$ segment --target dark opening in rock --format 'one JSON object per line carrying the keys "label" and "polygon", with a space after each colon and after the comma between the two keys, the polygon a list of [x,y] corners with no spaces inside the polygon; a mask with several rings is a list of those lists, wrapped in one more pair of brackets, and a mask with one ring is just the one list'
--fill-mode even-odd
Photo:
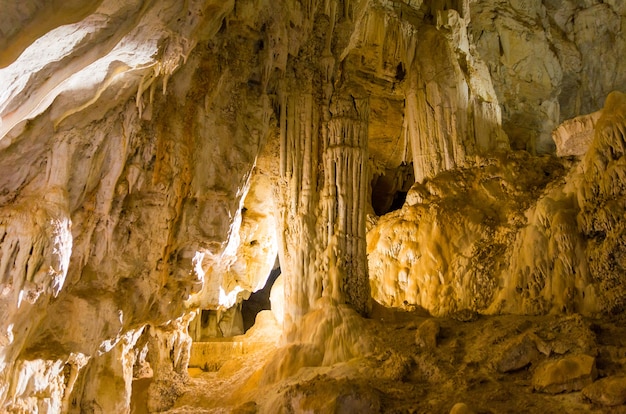
{"label": "dark opening in rock", "polygon": [[270,297],[271,288],[278,277],[282,272],[279,266],[274,269],[271,272],[264,287],[260,290],[251,294],[249,298],[243,301],[241,310],[243,319],[244,332],[249,330],[254,324],[256,316],[261,310],[271,310]]}
{"label": "dark opening in rock", "polygon": [[372,181],[372,196],[371,200],[372,206],[375,212],[379,216],[401,208],[406,200],[407,193],[410,188],[415,182],[412,164],[403,164],[395,168],[386,170],[385,173],[374,177]]}

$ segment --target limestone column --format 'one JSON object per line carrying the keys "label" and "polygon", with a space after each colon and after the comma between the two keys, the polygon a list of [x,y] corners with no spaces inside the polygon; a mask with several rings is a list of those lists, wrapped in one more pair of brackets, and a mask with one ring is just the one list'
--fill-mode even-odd
{"label": "limestone column", "polygon": [[281,98],[280,127],[281,152],[279,193],[277,197],[279,201],[278,221],[280,229],[278,233],[280,262],[285,278],[285,325],[286,331],[312,308],[313,304],[321,295],[321,282],[318,276],[320,263],[317,259],[320,248],[318,235],[317,220],[319,213],[319,191],[318,187],[320,118],[317,106],[311,93],[301,93],[294,91]]}
{"label": "limestone column", "polygon": [[323,294],[332,298],[338,303],[347,303],[360,313],[365,314],[369,313],[370,297],[370,290],[367,269],[366,248],[365,210],[368,187],[368,130],[369,102],[367,97],[356,97],[346,94],[333,98],[331,105],[331,117],[328,127],[327,141],[323,152],[324,184],[322,200],[324,221],[322,229],[323,241],[328,257],[328,268],[324,275]]}

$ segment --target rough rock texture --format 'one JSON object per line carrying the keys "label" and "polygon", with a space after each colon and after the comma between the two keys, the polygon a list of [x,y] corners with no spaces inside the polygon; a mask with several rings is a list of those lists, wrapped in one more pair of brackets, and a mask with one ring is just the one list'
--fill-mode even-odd
{"label": "rough rock texture", "polygon": [[324,412],[342,414],[357,413],[372,414],[379,413],[381,409],[380,398],[375,388],[357,384],[353,384],[348,380],[339,380],[327,379],[322,377],[301,383],[300,387],[289,390],[284,397],[283,409],[290,410],[294,412]]}
{"label": "rough rock texture", "polygon": [[561,157],[566,156],[584,156],[592,143],[595,131],[595,126],[601,114],[601,110],[591,114],[578,116],[567,120],[553,130],[552,135],[556,148],[556,155]]}
{"label": "rough rock texture", "polygon": [[498,99],[502,106],[503,129],[507,132],[513,148],[542,152],[550,152],[554,145],[550,137],[551,131],[564,120],[596,111],[601,107],[608,93],[615,89],[625,92],[626,68],[622,57],[626,49],[626,40],[620,31],[625,10],[621,2],[595,2],[521,0],[511,2],[499,1],[477,2],[470,7],[472,22],[472,34],[478,51],[487,63]]}
{"label": "rough rock texture", "polygon": [[[535,371],[542,363],[582,354],[592,355],[597,351],[610,346],[614,351],[611,356],[600,351],[596,361],[599,376],[612,375],[607,370],[622,370],[626,343],[621,342],[625,332],[623,320],[605,321],[590,320],[577,315],[520,316],[516,315],[502,315],[483,317],[469,323],[445,318],[434,319],[419,311],[409,312],[378,307],[369,319],[354,319],[359,325],[347,324],[358,336],[360,341],[368,340],[374,347],[355,349],[346,360],[337,359],[331,364],[322,363],[319,352],[307,353],[306,346],[300,346],[298,351],[281,348],[266,353],[253,348],[248,355],[236,355],[217,372],[195,372],[184,387],[186,392],[167,413],[209,413],[217,411],[250,412],[245,409],[260,413],[297,412],[304,407],[320,412],[335,412],[343,396],[356,407],[348,413],[380,407],[378,412],[448,413],[457,405],[475,413],[503,412],[555,413],[559,412],[606,413],[608,407],[588,401],[581,392],[554,394],[534,392],[532,379]],[[538,355],[536,363],[527,368],[505,373],[498,372],[496,362],[512,340],[526,335],[543,344],[548,352]],[[441,328],[438,346],[426,353],[414,343],[416,327],[429,320],[436,322]],[[282,361],[305,362],[281,381],[260,383],[270,361],[274,365],[281,351],[285,357]],[[244,338],[233,338],[246,344],[247,332]],[[625,407],[616,407],[613,412],[621,412]],[[337,312],[325,316],[339,317]]]}
{"label": "rough rock texture", "polygon": [[368,235],[368,256],[373,297],[382,304],[403,307],[420,306],[437,315],[447,315],[464,308],[486,313],[511,312],[515,313],[578,312],[589,315],[621,312],[624,305],[622,282],[623,216],[624,146],[623,134],[626,99],[624,93],[610,93],[596,127],[594,139],[582,161],[550,157],[534,158],[509,153],[497,158],[485,159],[475,167],[452,171],[415,185],[407,196],[407,202],[402,209],[382,217]]}
{"label": "rough rock texture", "polygon": [[[343,362],[364,352],[341,342],[357,333],[333,336],[331,328],[350,330],[372,309],[370,294],[385,306],[422,307],[437,315],[463,312],[536,314],[578,312],[588,315],[621,314],[625,307],[624,281],[624,95],[613,93],[626,85],[624,20],[626,9],[622,2],[318,0],[64,1],[29,0],[3,5],[0,20],[0,315],[0,411],[129,411],[132,373],[148,363],[152,370],[150,410],[162,410],[173,404],[187,379],[185,372],[189,343],[187,324],[198,308],[225,310],[262,287],[278,253],[284,276],[283,318],[294,361],[276,359],[275,381],[285,380],[280,367],[293,374],[301,358],[323,365]],[[565,119],[598,111],[606,101],[584,160],[533,156],[554,150],[550,132]],[[379,219],[373,215],[371,182],[377,176],[381,212],[416,179],[403,208]],[[407,358],[388,357],[389,378],[403,379],[408,368]],[[350,407],[378,406],[376,400],[351,399],[349,383],[339,397]]]}
{"label": "rough rock texture", "polygon": [[583,388],[582,393],[585,397],[598,404],[606,406],[616,406],[626,404],[626,378],[615,376],[603,378]]}
{"label": "rough rock texture", "polygon": [[525,367],[537,360],[540,355],[534,340],[528,335],[524,335],[514,339],[514,340],[509,343],[496,363],[496,367],[498,371],[503,373],[515,371]]}
{"label": "rough rock texture", "polygon": [[422,349],[427,350],[431,350],[437,347],[437,340],[440,333],[440,326],[433,320],[430,319],[425,321],[420,325],[416,331],[416,335],[415,340],[417,346]]}
{"label": "rough rock texture", "polygon": [[626,269],[626,225],[622,207],[626,199],[626,189],[624,185],[626,169],[626,145],[625,141],[626,109],[626,95],[619,93],[611,93],[607,99],[602,117],[598,121],[593,145],[585,156],[582,166],[583,181],[578,194],[578,202],[581,208],[578,218],[583,233],[587,241],[587,261],[589,265],[589,273],[593,281],[598,284],[598,291],[602,298],[602,307],[609,313],[620,314],[626,307],[626,295],[623,289],[624,280],[623,276]]}
{"label": "rough rock texture", "polygon": [[[3,101],[3,128],[11,129],[12,106],[26,112],[28,105],[38,104],[31,116],[45,110],[37,119],[19,123],[2,138],[3,189],[2,294],[3,321],[2,384],[9,384],[20,361],[68,359],[72,353],[90,356],[113,349],[126,334],[147,324],[160,325],[182,314],[186,297],[200,284],[191,264],[196,251],[218,253],[224,249],[231,222],[222,218],[237,215],[247,178],[260,144],[240,132],[263,128],[264,122],[255,118],[257,107],[236,114],[249,119],[249,125],[234,118],[217,119],[210,114],[228,106],[228,100],[197,93],[207,87],[220,97],[219,78],[204,76],[213,64],[201,56],[211,54],[206,48],[196,48],[177,78],[165,81],[192,49],[191,37],[211,36],[219,30],[221,18],[233,5],[225,4],[148,5],[136,2],[127,4],[107,3],[100,12],[71,28],[62,27],[66,41],[83,42],[82,49],[61,43],[65,48],[50,47],[51,65],[30,68],[27,64],[35,52],[26,52],[2,73],[7,77],[19,68],[32,72],[30,77],[14,72],[26,81],[17,95]],[[96,68],[101,68],[107,81],[92,88],[83,77],[98,82]],[[167,25],[178,25],[177,19],[187,22],[188,32],[172,33]],[[231,131],[231,142],[220,141],[212,128]],[[71,77],[83,76],[79,90],[52,87],[72,85]],[[19,396],[2,387],[0,400],[11,400]],[[248,166],[243,171],[224,165],[223,160]],[[122,380],[121,371],[110,371],[112,381]],[[47,37],[49,46],[59,41],[53,32]],[[197,19],[206,12],[212,19]],[[21,85],[14,82],[9,94]],[[26,95],[35,99],[23,103]],[[81,34],[76,39],[67,33]],[[84,67],[87,72],[72,72]]]}
{"label": "rough rock texture", "polygon": [[597,372],[594,357],[587,355],[576,355],[553,361],[548,361],[539,366],[534,373],[532,382],[535,390],[553,394],[580,390],[587,385],[592,383],[597,376]]}
{"label": "rough rock texture", "polygon": [[466,403],[457,403],[450,409],[450,414],[472,414],[475,412],[469,408]]}

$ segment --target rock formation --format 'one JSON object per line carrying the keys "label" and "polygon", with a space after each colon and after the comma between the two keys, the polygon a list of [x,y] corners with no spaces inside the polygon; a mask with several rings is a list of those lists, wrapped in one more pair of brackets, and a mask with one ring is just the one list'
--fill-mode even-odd
{"label": "rock formation", "polygon": [[[266,389],[297,374],[302,367],[335,367],[302,382],[323,393],[342,392],[326,407],[295,387],[240,408],[271,412],[275,408],[379,412],[389,398],[367,384],[350,384],[340,365],[381,350],[368,319],[383,306],[470,321],[481,315],[582,315],[595,318],[620,317],[626,305],[625,212],[626,38],[622,30],[626,6],[618,1],[319,0],[59,1],[30,0],[3,5],[0,20],[0,326],[0,412],[130,412],[134,379],[149,378],[146,409],[159,412],[172,408],[185,391],[191,341],[188,330],[202,325],[202,310],[227,312],[264,285],[278,257],[282,275],[271,297],[282,328],[283,351],[267,356],[267,366],[241,390]],[[426,352],[410,357],[397,351],[363,361],[366,376],[378,362],[384,366],[381,382],[423,381],[409,372],[416,365],[435,382],[439,371]],[[620,396],[605,397],[589,385],[596,375],[585,375],[583,385],[593,400],[622,401]],[[435,355],[444,330],[423,346]]]}

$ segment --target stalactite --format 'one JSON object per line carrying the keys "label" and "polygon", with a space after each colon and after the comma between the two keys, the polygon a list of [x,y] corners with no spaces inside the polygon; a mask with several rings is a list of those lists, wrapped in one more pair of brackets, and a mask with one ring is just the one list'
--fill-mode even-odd
{"label": "stalactite", "polygon": [[469,42],[467,30],[469,17],[464,19],[454,10],[437,11],[437,26],[424,26],[420,28],[419,39],[409,71],[409,79],[405,86],[405,132],[411,144],[416,182],[454,168],[471,165],[472,156],[496,150],[505,150],[509,148],[508,139],[501,126],[500,109],[486,65],[477,56]]}
{"label": "stalactite", "polygon": [[322,52],[322,58],[315,61],[316,70],[311,71],[310,65],[296,66],[295,77],[284,79],[279,96],[280,176],[281,183],[278,192],[280,204],[278,221],[285,231],[279,232],[279,253],[285,280],[285,327],[287,331],[315,306],[321,297],[332,299],[323,303],[348,304],[365,315],[369,309],[369,286],[367,274],[365,232],[365,215],[369,185],[368,148],[369,99],[357,86],[342,86],[346,80],[341,76],[341,64],[337,62],[336,51],[332,42],[332,34],[340,25],[351,24],[353,18],[363,19],[365,14],[353,11],[357,4],[347,3],[340,5],[326,3],[323,8],[328,15],[315,22],[324,25],[324,37],[317,40],[314,47]]}

